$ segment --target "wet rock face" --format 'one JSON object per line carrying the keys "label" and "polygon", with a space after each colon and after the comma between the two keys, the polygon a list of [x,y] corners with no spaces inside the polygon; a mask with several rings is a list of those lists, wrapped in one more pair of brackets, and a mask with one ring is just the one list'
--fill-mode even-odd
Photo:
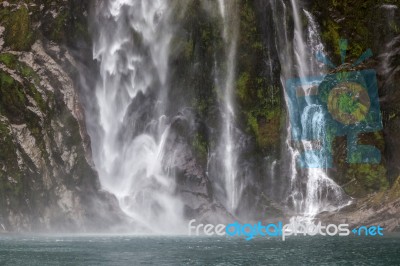
{"label": "wet rock face", "polygon": [[[78,100],[75,78],[77,61],[72,53],[73,45],[68,45],[76,35],[68,35],[67,25],[77,25],[84,13],[84,9],[74,14],[69,13],[77,8],[74,1],[2,1],[0,5],[0,124],[0,173],[0,230],[11,231],[55,230],[60,231],[87,230],[98,230],[110,225],[112,219],[119,216],[116,200],[105,192],[101,192],[97,174],[92,167],[90,145],[84,123],[83,111]],[[54,26],[47,29],[48,24]],[[87,28],[83,23],[80,27]]]}
{"label": "wet rock face", "polygon": [[369,226],[378,224],[384,228],[388,232],[400,232],[400,177],[393,184],[391,188],[386,191],[382,191],[378,193],[368,195],[368,196],[355,202],[351,205],[340,210],[340,212],[332,213],[322,213],[317,217],[328,223],[348,223],[352,227],[358,227],[361,225]]}
{"label": "wet rock face", "polygon": [[321,28],[321,35],[331,59],[335,63],[340,63],[339,42],[340,38],[348,39],[349,46],[347,50],[346,63],[354,63],[369,47],[374,56],[358,66],[357,70],[374,69],[377,75],[380,109],[382,116],[383,130],[376,132],[360,134],[359,139],[360,144],[372,145],[380,150],[382,157],[380,164],[373,165],[365,164],[348,164],[345,159],[347,149],[345,138],[336,138],[333,143],[334,157],[336,168],[331,170],[330,176],[343,187],[348,194],[357,198],[364,197],[371,193],[390,188],[395,180],[400,174],[398,163],[398,157],[400,148],[397,134],[399,122],[398,120],[400,95],[398,91],[399,78],[398,67],[398,51],[400,43],[399,34],[399,27],[400,23],[399,16],[400,8],[397,1],[365,1],[361,4],[357,1],[338,2],[334,1],[309,1],[311,6]]}
{"label": "wet rock face", "polygon": [[[387,164],[388,176],[391,183],[400,175],[399,157],[400,155],[400,140],[398,136],[398,133],[400,129],[400,85],[400,71],[399,67],[400,59],[400,35],[397,36],[387,43],[380,54],[381,61],[378,67],[379,72],[381,76],[380,83],[381,94],[380,98],[382,114],[383,118],[384,130],[383,130],[385,142],[385,156],[387,159]],[[400,14],[400,6],[397,10],[397,14]]]}
{"label": "wet rock face", "polygon": [[400,103],[399,83],[400,79],[399,64],[400,38],[399,21],[400,7],[397,1],[365,1],[361,4],[357,1],[340,2],[336,1],[316,1],[311,2],[322,31],[322,36],[329,49],[330,57],[336,62],[340,61],[339,49],[337,49],[339,38],[346,38],[349,42],[349,47],[347,51],[347,63],[353,62],[368,48],[372,49],[373,57],[360,65],[360,69],[376,69],[377,77],[380,108],[382,116],[383,130],[371,133],[361,134],[359,142],[373,145],[380,150],[382,157],[381,163],[376,165],[360,164],[349,165],[343,161],[347,149],[345,138],[337,138],[334,142],[336,169],[332,169],[331,176],[344,188],[347,193],[357,199],[352,205],[335,214],[325,213],[321,214],[320,218],[326,221],[345,222],[355,226],[379,224],[389,231],[398,231],[400,222],[399,211],[399,179],[400,171],[399,167],[400,145],[398,134],[400,123],[399,119]]}

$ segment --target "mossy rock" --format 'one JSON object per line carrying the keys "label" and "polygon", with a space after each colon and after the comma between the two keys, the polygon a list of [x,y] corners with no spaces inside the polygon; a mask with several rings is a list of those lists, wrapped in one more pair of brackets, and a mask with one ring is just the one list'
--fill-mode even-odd
{"label": "mossy rock", "polygon": [[258,16],[255,4],[251,1],[241,1],[239,14],[240,18],[240,28],[238,54],[238,73],[236,83],[236,95],[238,104],[238,108],[242,114],[242,123],[249,133],[254,136],[257,146],[260,151],[269,153],[274,150],[278,150],[282,126],[283,102],[281,84],[274,84],[273,77],[267,77],[265,74],[265,62],[262,60],[268,55],[263,43],[260,25],[257,24]]}
{"label": "mossy rock", "polygon": [[[23,87],[28,87],[27,94],[31,96],[36,102],[40,109],[44,112],[46,108],[45,102],[40,94],[36,88],[38,86],[40,86],[40,79],[36,72],[30,67],[23,63],[19,61],[17,56],[13,54],[9,53],[0,53],[0,63],[2,63],[8,68],[16,71],[24,80]],[[12,78],[10,75],[8,79]]]}
{"label": "mossy rock", "polygon": [[208,149],[208,143],[204,136],[204,134],[198,133],[193,137],[192,143],[192,147],[196,154],[198,159],[203,163],[207,163]]}
{"label": "mossy rock", "polygon": [[[17,152],[17,148],[13,141],[13,136],[11,131],[10,124],[6,120],[0,119],[0,147],[1,145],[0,154],[0,194],[6,195],[10,193],[15,196],[20,196],[22,185],[21,180],[22,174],[19,168],[18,160],[16,150]],[[0,197],[0,203],[2,200]]]}
{"label": "mossy rock", "polygon": [[[48,113],[47,103],[43,99],[41,94],[39,93],[34,84],[27,81],[27,79],[33,76],[28,75],[22,84],[14,79],[7,73],[3,71],[0,71],[0,113],[8,118],[11,123],[18,124],[26,124],[31,133],[35,138],[37,145],[45,155],[46,151],[43,136],[41,131],[42,125],[40,119],[37,114],[27,109],[27,107],[32,105],[29,99],[29,97],[35,101],[39,108],[44,114]],[[12,63],[16,68],[19,74],[25,71],[32,72],[30,68],[18,61],[12,62]]]}
{"label": "mossy rock", "polygon": [[28,104],[28,102],[23,86],[16,81],[8,74],[0,70],[0,112],[13,120],[12,122],[20,123],[25,115],[26,113],[25,109]]}
{"label": "mossy rock", "polygon": [[[366,0],[361,2],[356,0],[348,0],[344,1],[332,0],[317,0],[312,2],[312,9],[321,25],[321,37],[329,51],[333,51],[330,55],[333,59],[334,63],[339,64],[340,60],[339,43],[339,38],[343,38],[348,39],[349,43],[347,50],[347,63],[356,60],[366,49],[371,48],[374,55],[380,47],[376,40],[376,35],[381,34],[374,29],[379,28],[381,30],[388,31],[377,24],[383,23],[381,19],[382,14],[376,10],[383,4],[390,4],[399,5],[398,0]],[[400,25],[391,22],[389,29],[395,34]]]}
{"label": "mossy rock", "polygon": [[9,47],[13,50],[20,51],[25,51],[29,50],[35,39],[35,35],[31,25],[31,21],[28,9],[24,5],[20,5],[17,10],[12,10],[5,8],[0,11],[0,22],[5,28],[4,38],[5,46]]}
{"label": "mossy rock", "polygon": [[348,195],[356,197],[363,197],[370,193],[378,191],[387,189],[389,185],[386,175],[386,168],[381,164],[377,165],[371,164],[350,164],[346,174],[348,179],[354,181],[343,187]]}
{"label": "mossy rock", "polygon": [[394,182],[388,192],[388,195],[389,201],[392,201],[400,198],[400,175]]}

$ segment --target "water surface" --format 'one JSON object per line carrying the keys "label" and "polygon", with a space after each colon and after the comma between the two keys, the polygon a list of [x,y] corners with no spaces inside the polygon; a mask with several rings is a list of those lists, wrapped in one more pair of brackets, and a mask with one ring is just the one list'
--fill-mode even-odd
{"label": "water surface", "polygon": [[68,236],[20,235],[16,236],[0,235],[0,265],[153,265],[308,265],[312,264],[325,265],[400,265],[400,235],[392,235],[381,237],[292,237],[283,242],[277,238],[258,238],[248,241],[241,238],[213,237],[161,236]]}

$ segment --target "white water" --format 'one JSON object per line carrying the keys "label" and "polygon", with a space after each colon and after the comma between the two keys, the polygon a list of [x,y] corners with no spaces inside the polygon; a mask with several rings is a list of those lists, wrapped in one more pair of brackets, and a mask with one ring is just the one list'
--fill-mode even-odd
{"label": "white water", "polygon": [[[95,96],[97,103],[97,123],[88,128],[92,141],[94,163],[98,171],[102,187],[117,197],[121,208],[133,221],[139,230],[161,233],[172,232],[182,227],[182,203],[174,195],[175,182],[167,168],[163,166],[165,142],[169,132],[168,118],[164,115],[167,104],[165,98],[168,92],[168,62],[171,38],[173,33],[169,22],[168,1],[160,0],[112,0],[97,2],[96,11],[96,24],[97,36],[94,40],[93,56],[100,64],[100,78],[95,90]],[[130,116],[135,115],[143,100],[151,100],[150,96],[135,103],[135,98],[151,92],[156,95],[156,99],[145,112],[149,116],[146,120],[131,121]]]}
{"label": "white water", "polygon": [[[335,204],[340,203],[336,206],[338,207],[342,204],[342,200],[341,200],[343,192],[340,186],[339,186],[331,179],[327,176],[325,169],[319,168],[309,168],[307,173],[306,194],[303,208],[305,216],[313,216],[322,211],[331,211],[335,209]],[[318,151],[311,154],[305,158],[307,165],[319,165],[326,160],[326,152],[325,145],[329,145],[324,141],[326,133],[325,116],[323,109],[319,105],[313,104],[306,107],[301,117],[303,129],[302,130],[304,135],[311,136],[316,140],[321,140],[319,144],[311,143],[310,149]],[[334,201],[332,206],[331,201],[328,196],[339,202],[336,203]],[[321,149],[316,149],[317,144]],[[303,147],[305,146],[303,142]]]}
{"label": "white water", "polygon": [[303,26],[301,22],[298,5],[296,0],[291,0],[292,9],[292,13],[294,20],[294,27],[295,25],[293,42],[296,65],[296,68],[298,76],[301,79],[309,75],[309,67],[307,57],[306,47],[306,43],[303,36]]}
{"label": "white water", "polygon": [[[324,75],[325,68],[316,61],[315,56],[318,52],[324,52],[324,47],[321,41],[318,28],[311,14],[307,11],[299,7],[297,1],[291,0],[291,8],[294,25],[293,39],[288,34],[288,28],[285,17],[288,9],[283,1],[273,1],[272,4],[274,16],[274,22],[277,28],[278,34],[276,43],[284,48],[277,51],[282,51],[279,56],[282,68],[281,78],[283,86],[288,78],[298,77],[305,82],[304,77]],[[303,169],[302,173],[298,172],[297,166],[300,155],[300,151],[291,144],[292,140],[289,133],[286,143],[290,156],[290,187],[289,200],[295,213],[308,217],[312,217],[321,211],[337,209],[348,203],[343,200],[344,193],[341,187],[336,184],[326,173],[326,169],[320,168],[313,168]],[[308,99],[306,101],[308,106],[303,110],[301,120],[303,136],[313,136],[315,140],[324,140],[325,133],[325,123],[320,108]],[[323,165],[322,161],[327,160],[323,149],[305,158],[308,165],[318,164]],[[301,146],[305,149],[317,150],[321,143],[306,141],[301,141]],[[307,20],[306,33],[302,23],[303,15]],[[288,125],[287,132],[291,132],[290,124]],[[306,177],[306,181],[301,179]],[[306,132],[310,130],[313,132]]]}
{"label": "white water", "polygon": [[[169,118],[166,116],[169,72],[168,65],[174,28],[170,24],[169,1],[123,0],[98,1],[96,9],[97,22],[95,26],[97,31],[94,41],[94,58],[100,63],[100,76],[94,94],[97,104],[93,111],[92,117],[97,117],[97,121],[88,122],[92,142],[93,156],[103,188],[116,196],[123,211],[132,219],[139,229],[158,233],[167,231],[171,232],[187,227],[183,223],[183,203],[174,194],[175,187],[174,176],[165,162],[172,158],[166,158],[165,146],[169,133]],[[225,54],[222,62],[215,62],[215,67],[220,67],[215,84],[220,90],[220,105],[223,118],[217,153],[208,154],[207,173],[210,160],[222,160],[222,170],[217,173],[223,181],[226,207],[233,215],[240,201],[242,185],[238,176],[238,139],[236,135],[234,94],[237,51],[238,33],[237,1],[217,0],[222,23],[222,34]],[[274,21],[277,26],[276,49],[280,51],[279,58],[282,69],[281,79],[283,84],[285,79],[296,76],[301,77],[322,74],[324,70],[314,59],[315,53],[324,49],[320,39],[317,26],[310,13],[299,8],[295,0],[291,0],[291,9],[285,6],[283,1],[273,0],[274,14]],[[288,162],[290,169],[290,196],[296,213],[311,217],[324,210],[330,210],[340,207],[343,190],[327,176],[325,169],[308,169],[305,182],[295,166],[300,152],[293,147],[289,136],[286,141],[287,146],[291,155]],[[324,134],[324,124],[320,111],[309,112],[305,110],[303,114],[303,131],[312,127],[315,139],[321,139]],[[287,13],[291,10],[294,21],[294,35],[290,36],[286,19]],[[275,174],[275,161],[270,170],[273,185],[277,184]],[[324,160],[324,153],[317,154],[307,160],[314,161]],[[306,33],[301,23],[303,14],[309,20]],[[314,106],[310,102],[308,110],[315,110]],[[143,112],[147,117],[142,120]],[[309,145],[303,141],[302,146]],[[278,5],[282,10],[277,11]]]}
{"label": "white water", "polygon": [[[326,173],[326,169],[318,168],[308,168],[307,173],[306,192],[300,192],[301,188],[294,186],[294,194],[303,194],[301,201],[296,203],[298,210],[306,216],[314,216],[321,211],[330,210],[339,207],[342,202],[343,191]],[[308,20],[308,25],[307,32],[308,40],[306,43],[303,38],[303,26],[300,19],[300,10],[295,0],[291,0],[294,20],[295,24],[294,39],[294,52],[296,55],[297,75],[301,78],[308,76],[323,75],[323,69],[319,69],[316,63],[315,56],[318,51],[323,52],[323,48],[316,25],[310,13],[305,10],[303,11]],[[316,140],[324,140],[326,135],[324,115],[320,107],[308,102],[308,106],[303,111],[301,119],[303,136],[311,136]],[[311,156],[306,158],[306,164],[309,165],[317,164],[324,165],[322,162],[326,160],[324,150],[325,149],[321,149]],[[295,184],[299,184],[295,179],[300,177],[295,171],[295,176],[291,177]],[[311,150],[319,150],[315,143],[311,143]],[[338,202],[331,203],[327,196],[331,197]],[[300,155],[295,152],[292,156],[296,158]],[[304,149],[306,145],[303,140],[302,145]],[[307,45],[308,50],[304,49]],[[313,132],[306,132],[310,130]]]}
{"label": "white water", "polygon": [[223,94],[223,129],[221,137],[220,146],[221,154],[223,162],[223,174],[225,183],[226,199],[226,206],[229,211],[234,212],[239,200],[240,190],[237,178],[237,152],[235,148],[234,132],[235,126],[235,109],[233,97],[235,82],[236,57],[237,49],[237,39],[238,35],[237,28],[237,23],[235,23],[236,9],[236,5],[235,1],[218,0],[219,8],[223,23],[223,38],[227,53],[225,65],[226,65],[226,72],[220,86]]}
{"label": "white water", "polygon": [[308,58],[308,63],[311,75],[323,75],[326,70],[325,66],[321,63],[315,60],[315,56],[319,53],[325,54],[325,49],[322,43],[321,38],[319,34],[319,28],[310,12],[304,9],[303,8],[304,13],[307,18],[308,23],[307,30],[307,46],[310,50],[310,54]]}

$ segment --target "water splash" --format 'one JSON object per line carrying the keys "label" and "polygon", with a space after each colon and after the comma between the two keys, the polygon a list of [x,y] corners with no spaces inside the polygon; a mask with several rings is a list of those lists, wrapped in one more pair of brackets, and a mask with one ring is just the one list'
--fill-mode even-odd
{"label": "water splash", "polygon": [[96,16],[94,26],[96,32],[93,45],[93,56],[100,64],[100,76],[93,95],[97,102],[97,109],[89,110],[91,118],[98,117],[95,122],[89,121],[89,131],[92,141],[93,156],[102,187],[116,196],[122,209],[140,229],[152,232],[173,232],[183,227],[182,203],[174,195],[175,185],[173,175],[164,163],[166,159],[164,151],[170,128],[165,111],[167,107],[168,79],[168,61],[170,49],[170,43],[173,31],[169,21],[170,14],[168,9],[169,1],[157,0],[152,1],[142,0],[111,0],[97,2],[95,10]]}

